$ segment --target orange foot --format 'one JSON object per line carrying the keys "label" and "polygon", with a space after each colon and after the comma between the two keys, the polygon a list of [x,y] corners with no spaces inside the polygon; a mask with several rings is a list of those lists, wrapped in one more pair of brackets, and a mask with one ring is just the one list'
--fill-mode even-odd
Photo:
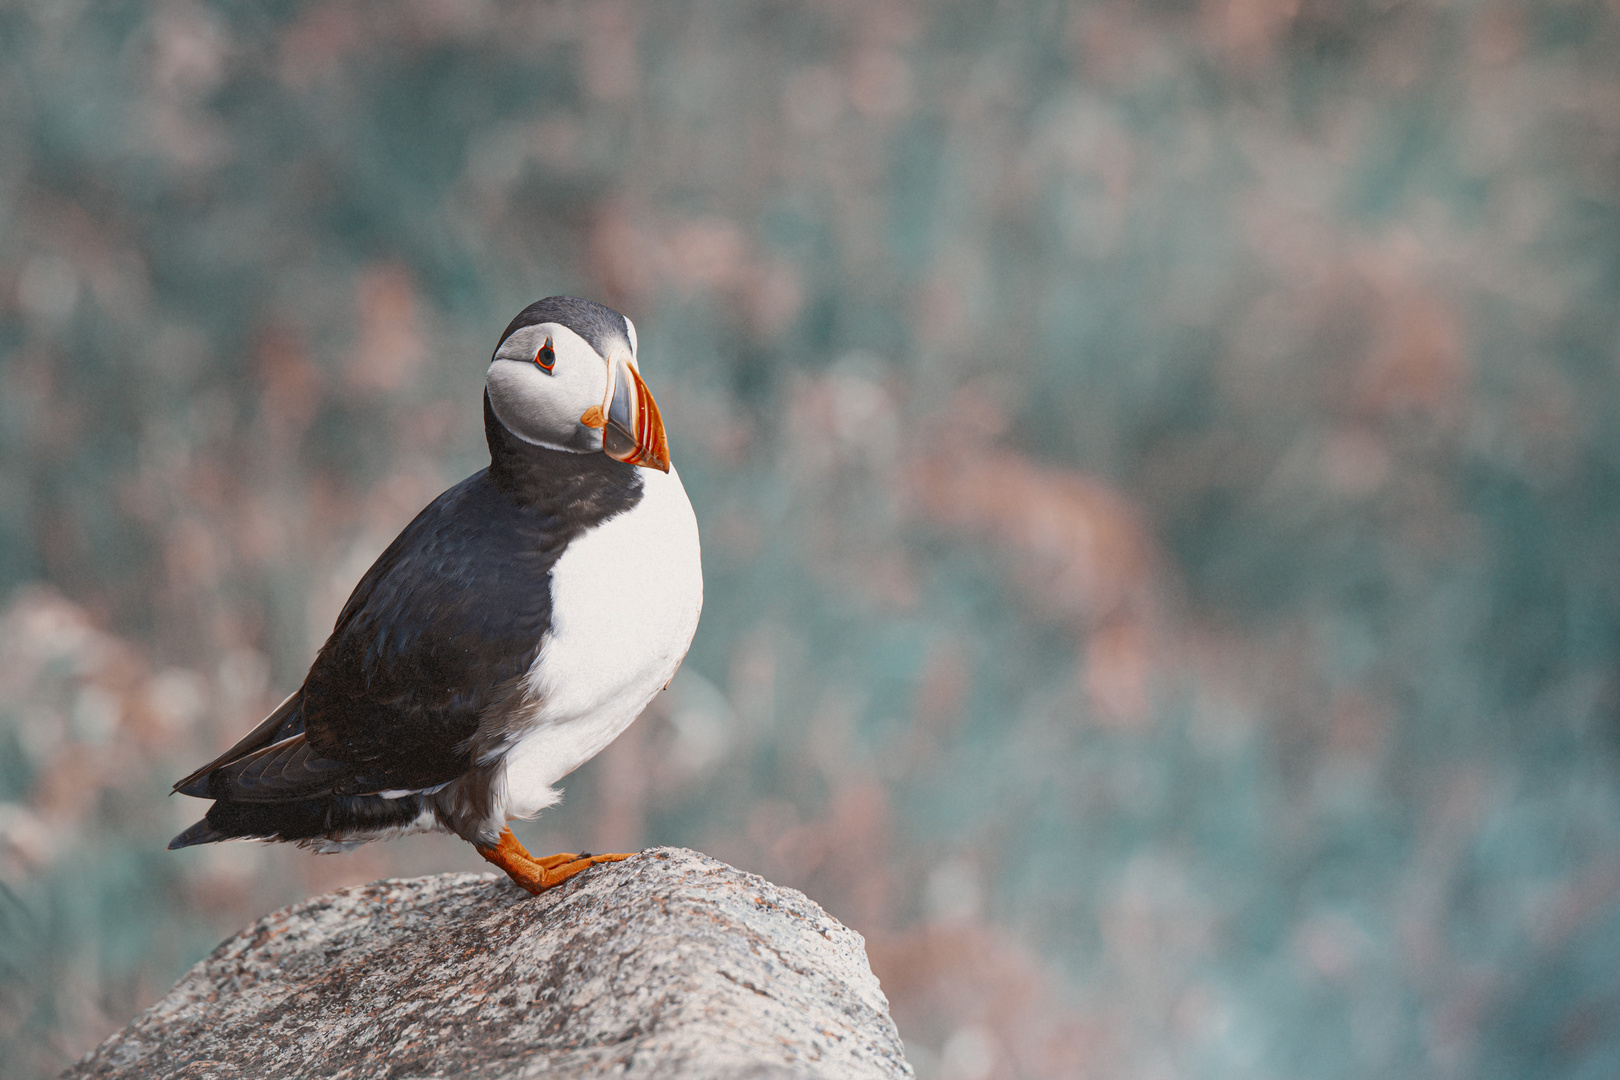
{"label": "orange foot", "polygon": [[562,853],[537,859],[524,848],[508,827],[503,831],[495,847],[476,846],[480,855],[506,872],[515,883],[535,895],[562,883],[595,864],[620,861],[629,858],[633,853],[606,854]]}

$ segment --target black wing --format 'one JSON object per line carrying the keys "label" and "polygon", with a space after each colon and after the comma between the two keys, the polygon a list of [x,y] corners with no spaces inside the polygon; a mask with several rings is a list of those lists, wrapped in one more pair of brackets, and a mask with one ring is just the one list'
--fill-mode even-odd
{"label": "black wing", "polygon": [[302,733],[303,727],[299,707],[302,691],[298,690],[290,695],[257,726],[229,749],[211,761],[175,783],[172,788],[175,792],[202,797],[207,796],[206,783],[209,775],[221,767],[254,753],[290,735]]}
{"label": "black wing", "polygon": [[231,801],[259,802],[433,787],[457,778],[471,766],[467,743],[485,712],[516,687],[534,659],[551,618],[550,571],[575,530],[544,503],[514,499],[490,481],[486,469],[443,493],[407,526],[359,582],[299,691],[229,752],[175,786],[184,793]]}
{"label": "black wing", "polygon": [[551,619],[550,572],[575,530],[565,527],[557,515],[501,492],[482,471],[441,496],[404,530],[357,586],[305,682],[303,711],[309,745],[327,757],[351,763],[374,785],[399,788],[430,786],[456,778],[470,766],[465,746],[487,708],[510,691],[532,664]]}

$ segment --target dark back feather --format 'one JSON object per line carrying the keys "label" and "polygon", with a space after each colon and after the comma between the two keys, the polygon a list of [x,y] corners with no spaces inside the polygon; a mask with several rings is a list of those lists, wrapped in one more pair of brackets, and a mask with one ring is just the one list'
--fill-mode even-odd
{"label": "dark back feather", "polygon": [[[460,777],[472,765],[469,744],[484,717],[523,698],[513,691],[534,661],[551,621],[550,573],[571,539],[639,502],[642,481],[635,467],[597,454],[578,454],[535,447],[511,436],[497,421],[486,397],[484,411],[492,465],[442,493],[399,534],[358,583],[298,694],[232,750],[178,785],[176,789],[225,801],[260,803],[433,787]],[[300,745],[272,746],[302,731]]]}

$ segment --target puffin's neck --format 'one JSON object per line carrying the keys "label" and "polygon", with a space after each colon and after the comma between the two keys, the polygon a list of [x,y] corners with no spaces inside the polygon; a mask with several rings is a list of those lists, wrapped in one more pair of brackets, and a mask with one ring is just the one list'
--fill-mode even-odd
{"label": "puffin's neck", "polygon": [[639,468],[598,453],[577,453],[532,445],[511,434],[496,417],[486,389],[484,400],[484,426],[491,459],[488,476],[497,488],[522,504],[567,508],[590,519],[602,519],[632,507],[640,500],[643,484]]}

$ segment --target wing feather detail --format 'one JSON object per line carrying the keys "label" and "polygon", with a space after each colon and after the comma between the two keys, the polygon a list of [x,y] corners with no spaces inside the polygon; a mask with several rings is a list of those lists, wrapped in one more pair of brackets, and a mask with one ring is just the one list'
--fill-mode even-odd
{"label": "wing feather detail", "polygon": [[208,797],[235,802],[278,802],[326,795],[360,793],[349,790],[359,782],[354,765],[322,757],[309,746],[304,734],[300,732],[220,767],[207,778]]}
{"label": "wing feather detail", "polygon": [[301,689],[290,694],[259,724],[229,749],[174,784],[173,792],[207,798],[207,776],[215,770],[292,733],[302,731],[303,723],[299,708],[302,694]]}
{"label": "wing feather detail", "polygon": [[[444,492],[415,517],[361,578],[301,687],[234,746],[173,786],[177,792],[227,803],[283,803],[436,790],[460,777],[504,744],[508,713],[523,701],[520,689],[551,625],[551,571],[568,543],[586,528],[635,505],[642,492],[636,468],[598,455],[577,455],[527,446],[524,473],[511,463],[499,477],[484,469]],[[486,428],[495,423],[486,399]]]}

